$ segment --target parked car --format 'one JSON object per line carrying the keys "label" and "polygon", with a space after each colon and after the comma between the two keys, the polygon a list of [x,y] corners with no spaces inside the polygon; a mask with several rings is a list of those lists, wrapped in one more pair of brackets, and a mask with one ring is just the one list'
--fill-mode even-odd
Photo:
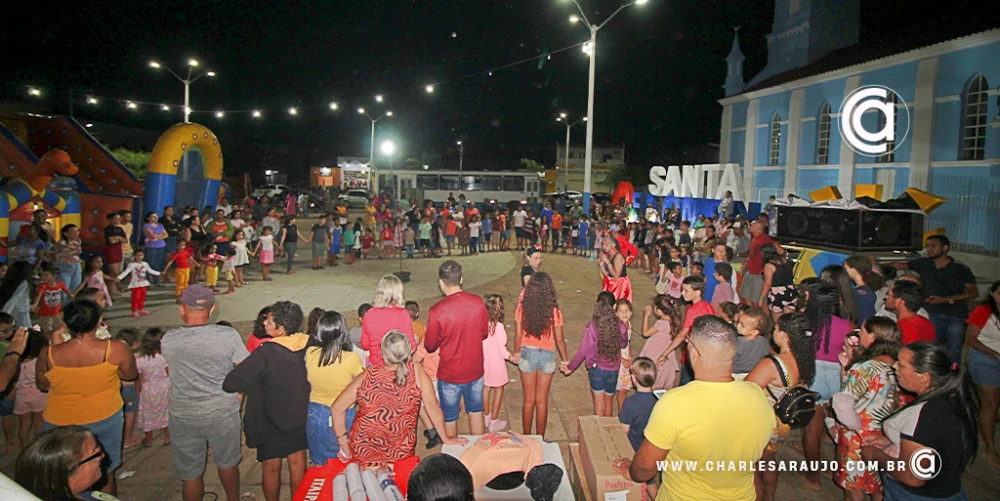
{"label": "parked car", "polygon": [[362,190],[352,189],[340,195],[339,199],[344,201],[345,206],[349,208],[358,207],[364,207],[368,202],[370,197],[368,191]]}
{"label": "parked car", "polygon": [[287,185],[281,184],[266,184],[255,189],[253,193],[253,197],[258,199],[264,196],[266,196],[272,199],[278,196],[284,197],[290,189]]}

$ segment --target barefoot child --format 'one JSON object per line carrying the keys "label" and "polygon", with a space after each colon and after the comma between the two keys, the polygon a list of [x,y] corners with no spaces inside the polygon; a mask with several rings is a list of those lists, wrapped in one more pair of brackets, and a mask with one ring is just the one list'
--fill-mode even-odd
{"label": "barefoot child", "polygon": [[259,261],[262,267],[262,276],[264,281],[271,281],[269,274],[270,267],[274,261],[274,237],[271,226],[265,226],[254,250],[251,254],[255,256],[259,251],[260,255]]}
{"label": "barefoot child", "polygon": [[[137,381],[131,382],[127,382],[123,381],[121,387],[121,395],[124,402],[124,431],[122,440],[123,448],[128,448],[138,444],[139,440],[133,438],[140,401],[137,385]],[[119,331],[116,337],[122,340],[131,348],[133,352],[139,350],[139,342],[140,334],[138,330],[131,328],[124,328]]]}
{"label": "barefoot child", "polygon": [[39,287],[32,311],[36,313],[36,320],[46,338],[51,340],[51,333],[57,328],[63,325],[61,317],[62,296],[63,292],[72,298],[73,296],[64,283],[56,281],[56,269],[47,268],[41,272],[42,283]]}
{"label": "barefoot child", "polygon": [[236,265],[235,267],[237,250],[231,246],[227,251],[228,256],[223,264],[222,271],[228,283],[228,291],[224,294],[232,294],[235,292],[236,282]]}
{"label": "barefoot child", "polygon": [[41,332],[32,330],[28,334],[28,342],[20,361],[20,374],[16,383],[16,392],[13,414],[17,416],[20,424],[19,431],[20,444],[28,444],[34,436],[39,434],[42,430],[42,411],[46,408],[47,394],[38,390],[36,383],[35,365],[40,351],[49,344],[46,338]]}
{"label": "barefoot child", "polygon": [[[621,363],[619,368],[618,381],[616,387],[616,392],[618,411],[620,413],[625,399],[628,397],[628,392],[633,389],[630,369],[632,361],[632,357],[629,344],[621,350]],[[626,325],[628,342],[630,345],[632,330],[631,319],[633,315],[633,308],[631,303],[627,298],[622,298],[617,301],[615,308],[617,317]]]}
{"label": "barefoot child", "polygon": [[219,273],[219,264],[225,261],[226,258],[217,253],[218,246],[214,243],[210,243],[206,248],[206,252],[202,259],[203,264],[206,268],[206,286],[216,293],[220,292],[217,287]]}
{"label": "barefoot child", "polygon": [[591,321],[587,324],[577,352],[571,361],[562,363],[560,368],[564,375],[570,375],[584,360],[589,373],[590,386],[594,402],[595,416],[611,416],[612,401],[616,392],[619,368],[621,361],[621,349],[628,346],[627,326],[616,316],[614,295],[607,291],[603,291],[598,295]]}
{"label": "barefoot child", "polygon": [[489,319],[488,337],[483,340],[484,366],[484,389],[483,402],[487,405],[485,419],[486,432],[497,432],[506,429],[508,421],[499,419],[499,414],[502,402],[504,387],[509,381],[508,374],[505,361],[519,362],[519,357],[515,357],[508,351],[507,346],[508,337],[504,325],[504,302],[502,296],[495,294],[489,294],[485,298]]}
{"label": "barefoot child", "polygon": [[177,251],[170,256],[166,265],[162,273],[166,274],[172,264],[176,263],[176,267],[174,276],[176,285],[175,288],[175,293],[178,303],[181,294],[187,287],[190,280],[193,257],[193,250],[188,246],[186,241],[180,240],[177,243]]}
{"label": "barefoot child", "polygon": [[[148,447],[152,445],[153,433],[158,430],[163,430],[163,445],[170,445],[170,436],[168,426],[168,394],[170,385],[169,372],[166,361],[160,351],[161,340],[164,333],[163,329],[155,327],[146,330],[142,336],[139,348],[139,355],[136,359],[136,365],[141,377],[136,383],[137,392],[140,396],[138,419],[138,425],[143,431],[145,435],[141,442],[143,447]],[[234,252],[231,247],[227,252]]]}
{"label": "barefoot child", "polygon": [[[637,452],[644,437],[644,432],[653,408],[658,400],[653,393],[653,386],[657,378],[657,372],[655,362],[647,357],[637,357],[630,365],[630,377],[636,389],[636,393],[626,399],[618,417],[620,422],[625,426],[632,449]],[[657,490],[657,477],[646,483],[647,499],[655,499]]]}
{"label": "barefoot child", "polygon": [[[676,353],[664,353],[673,341],[675,331],[680,329],[682,325],[682,307],[678,301],[667,295],[656,295],[651,305],[647,305],[644,311],[642,335],[648,339],[641,352],[639,357],[648,357],[656,362],[657,379],[652,386],[653,389],[672,389],[675,385],[677,372],[679,368]],[[650,318],[655,319],[655,323],[650,325]]]}
{"label": "barefoot child", "polygon": [[158,277],[160,273],[151,268],[149,264],[143,261],[145,255],[143,249],[136,249],[133,254],[133,261],[129,263],[127,268],[117,277],[120,280],[131,274],[129,286],[131,293],[131,313],[132,318],[148,315],[150,313],[144,309],[147,291],[150,284],[147,278],[147,274],[151,274]]}

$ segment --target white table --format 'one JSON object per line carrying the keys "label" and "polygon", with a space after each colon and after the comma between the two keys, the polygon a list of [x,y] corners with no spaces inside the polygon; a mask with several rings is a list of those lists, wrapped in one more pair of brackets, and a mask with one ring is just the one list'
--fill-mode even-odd
{"label": "white table", "polygon": [[[549,463],[557,465],[564,470],[560,485],[554,496],[554,501],[575,501],[571,486],[569,482],[565,464],[559,446],[554,443],[547,443],[542,440],[542,436],[534,435],[529,435],[525,437],[536,439],[541,444],[543,453],[543,463]],[[514,500],[523,501],[531,499],[530,491],[524,484],[517,488],[506,491],[500,491],[484,487],[479,489],[474,493],[477,501],[491,501]],[[460,459],[464,451],[470,447],[480,436],[462,435],[470,441],[467,446],[446,445],[442,446],[442,453],[447,454]]]}

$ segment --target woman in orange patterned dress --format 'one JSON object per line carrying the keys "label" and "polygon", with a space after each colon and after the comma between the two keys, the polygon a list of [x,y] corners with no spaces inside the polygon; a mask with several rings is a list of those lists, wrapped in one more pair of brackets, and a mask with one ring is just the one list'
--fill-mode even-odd
{"label": "woman in orange patterned dress", "polygon": [[[334,428],[340,448],[341,459],[355,459],[362,468],[385,466],[415,457],[417,421],[421,405],[425,405],[431,421],[445,445],[465,445],[468,441],[463,438],[447,437],[444,426],[443,415],[436,397],[433,384],[420,365],[411,362],[412,347],[406,335],[397,330],[390,330],[383,339],[381,346],[385,365],[370,367],[350,384],[340,395],[331,407]],[[356,417],[348,438],[346,427],[346,411],[357,403]]]}

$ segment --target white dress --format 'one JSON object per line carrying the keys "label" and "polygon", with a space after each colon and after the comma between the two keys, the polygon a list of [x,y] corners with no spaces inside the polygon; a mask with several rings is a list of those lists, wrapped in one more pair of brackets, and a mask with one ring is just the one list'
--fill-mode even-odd
{"label": "white dress", "polygon": [[247,250],[246,240],[236,242],[235,241],[231,243],[231,247],[236,250],[234,266],[236,267],[248,265],[250,263],[248,249]]}

